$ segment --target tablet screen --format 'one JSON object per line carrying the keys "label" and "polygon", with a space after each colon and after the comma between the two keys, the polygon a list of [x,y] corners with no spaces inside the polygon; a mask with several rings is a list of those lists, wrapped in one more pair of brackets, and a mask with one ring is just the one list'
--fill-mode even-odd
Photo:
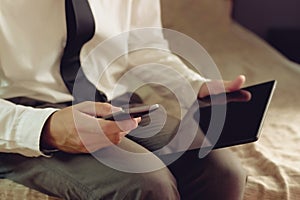
{"label": "tablet screen", "polygon": [[[200,128],[206,136],[206,138],[214,144],[214,148],[219,148],[252,142],[256,141],[259,137],[259,135],[267,109],[269,104],[275,87],[276,81],[267,82],[247,87],[235,92],[230,93],[226,93],[226,101],[221,102],[219,99],[222,94],[212,96],[208,98],[199,100],[200,110],[195,116],[200,113],[199,124]],[[211,105],[216,108],[220,107],[224,108],[226,104],[226,109],[223,127],[216,141],[214,134],[207,134],[210,124],[215,123],[211,117],[212,107]]]}

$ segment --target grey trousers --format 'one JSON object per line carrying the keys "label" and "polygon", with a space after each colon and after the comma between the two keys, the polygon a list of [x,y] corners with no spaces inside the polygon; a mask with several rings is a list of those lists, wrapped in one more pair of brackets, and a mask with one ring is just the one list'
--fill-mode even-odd
{"label": "grey trousers", "polygon": [[[151,172],[139,173],[123,172],[117,170],[102,163],[93,156],[89,154],[69,154],[62,152],[57,152],[50,158],[41,157],[35,158],[30,158],[15,154],[0,153],[0,178],[6,178],[14,181],[47,194],[65,199],[80,200],[113,199],[117,200],[124,199],[149,199],[153,200],[162,199],[169,199],[173,200],[178,199],[229,199],[231,200],[243,198],[243,193],[246,177],[241,165],[229,150],[222,149],[210,152],[205,158],[199,159],[197,151],[187,151],[178,159],[166,167]],[[170,136],[175,129],[178,121],[169,117],[163,129],[155,138],[138,140],[134,137],[125,138],[120,145],[127,149],[138,152],[147,152],[159,147],[161,142],[169,140]],[[157,158],[154,154],[147,159],[148,163],[157,162]]]}

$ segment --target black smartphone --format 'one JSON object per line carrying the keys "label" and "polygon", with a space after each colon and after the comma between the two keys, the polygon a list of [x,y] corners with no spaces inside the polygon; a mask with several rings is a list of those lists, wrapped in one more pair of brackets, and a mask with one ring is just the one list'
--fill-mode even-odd
{"label": "black smartphone", "polygon": [[125,120],[127,119],[141,117],[154,111],[158,109],[160,105],[156,104],[152,104],[154,105],[145,105],[136,107],[126,108],[108,115],[101,117],[106,120],[117,121]]}

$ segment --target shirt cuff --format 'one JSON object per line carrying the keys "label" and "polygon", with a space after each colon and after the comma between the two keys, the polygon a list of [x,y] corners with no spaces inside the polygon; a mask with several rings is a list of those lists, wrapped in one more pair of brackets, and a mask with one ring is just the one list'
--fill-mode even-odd
{"label": "shirt cuff", "polygon": [[[209,79],[207,79],[196,73],[190,73],[190,77],[186,77],[189,82],[189,87],[191,88],[187,90],[184,86],[180,89],[182,90],[181,92],[182,96],[181,100],[185,109],[189,109],[197,99],[198,97],[198,95],[203,84],[211,80]],[[193,93],[193,95],[191,91],[195,92]]]}
{"label": "shirt cuff", "polygon": [[[40,109],[38,108],[33,108],[29,107],[24,110],[23,110],[19,116],[18,122],[16,126],[17,142],[18,145],[21,151],[20,153],[24,155],[29,157],[46,156],[46,157],[50,156],[50,154],[42,152],[40,148],[40,139],[43,127],[46,121],[54,112],[58,110],[59,109],[49,108]],[[24,109],[21,105],[19,109]]]}

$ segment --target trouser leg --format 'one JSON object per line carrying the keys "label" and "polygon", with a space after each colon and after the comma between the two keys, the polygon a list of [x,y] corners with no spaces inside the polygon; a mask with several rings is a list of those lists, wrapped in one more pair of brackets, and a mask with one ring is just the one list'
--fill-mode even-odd
{"label": "trouser leg", "polygon": [[[59,152],[50,158],[41,157],[35,158],[30,158],[15,154],[0,153],[0,178],[7,178],[14,181],[49,195],[75,200],[78,199],[130,199],[178,199],[179,196],[176,185],[176,181],[173,176],[167,168],[163,168],[152,172],[144,173],[128,173],[119,171],[111,167],[106,166],[89,154],[84,154],[76,155]],[[70,102],[59,104],[45,104],[45,102],[41,102],[26,98],[16,98],[10,100],[14,103],[37,107],[57,107],[62,108],[70,105]],[[135,143],[125,138],[121,143],[122,148],[130,150],[132,152],[145,152],[150,153],[146,149]],[[156,156],[148,154],[147,162],[152,163],[158,160]]]}
{"label": "trouser leg", "polygon": [[[50,195],[74,200],[79,199],[117,199],[115,200],[124,199],[171,199],[169,200],[178,199],[179,196],[174,178],[167,168],[162,169],[147,173],[132,173],[120,172],[101,163],[92,156],[88,154],[74,155],[61,152],[55,154],[52,158],[45,158],[41,157],[35,158],[28,158],[20,155],[12,154],[0,154],[1,171],[2,177],[7,178]],[[137,151],[145,151],[138,145],[131,142],[130,149],[136,148]],[[153,162],[156,162],[157,158],[153,157]]]}
{"label": "trouser leg", "polygon": [[198,151],[195,150],[187,152],[179,159],[170,165],[169,168],[177,180],[178,188],[182,199],[193,200],[203,199],[212,200],[234,200],[243,199],[244,188],[246,181],[245,173],[240,164],[230,151],[224,149],[222,150],[215,150],[209,153],[205,158],[199,159],[198,156]]}

